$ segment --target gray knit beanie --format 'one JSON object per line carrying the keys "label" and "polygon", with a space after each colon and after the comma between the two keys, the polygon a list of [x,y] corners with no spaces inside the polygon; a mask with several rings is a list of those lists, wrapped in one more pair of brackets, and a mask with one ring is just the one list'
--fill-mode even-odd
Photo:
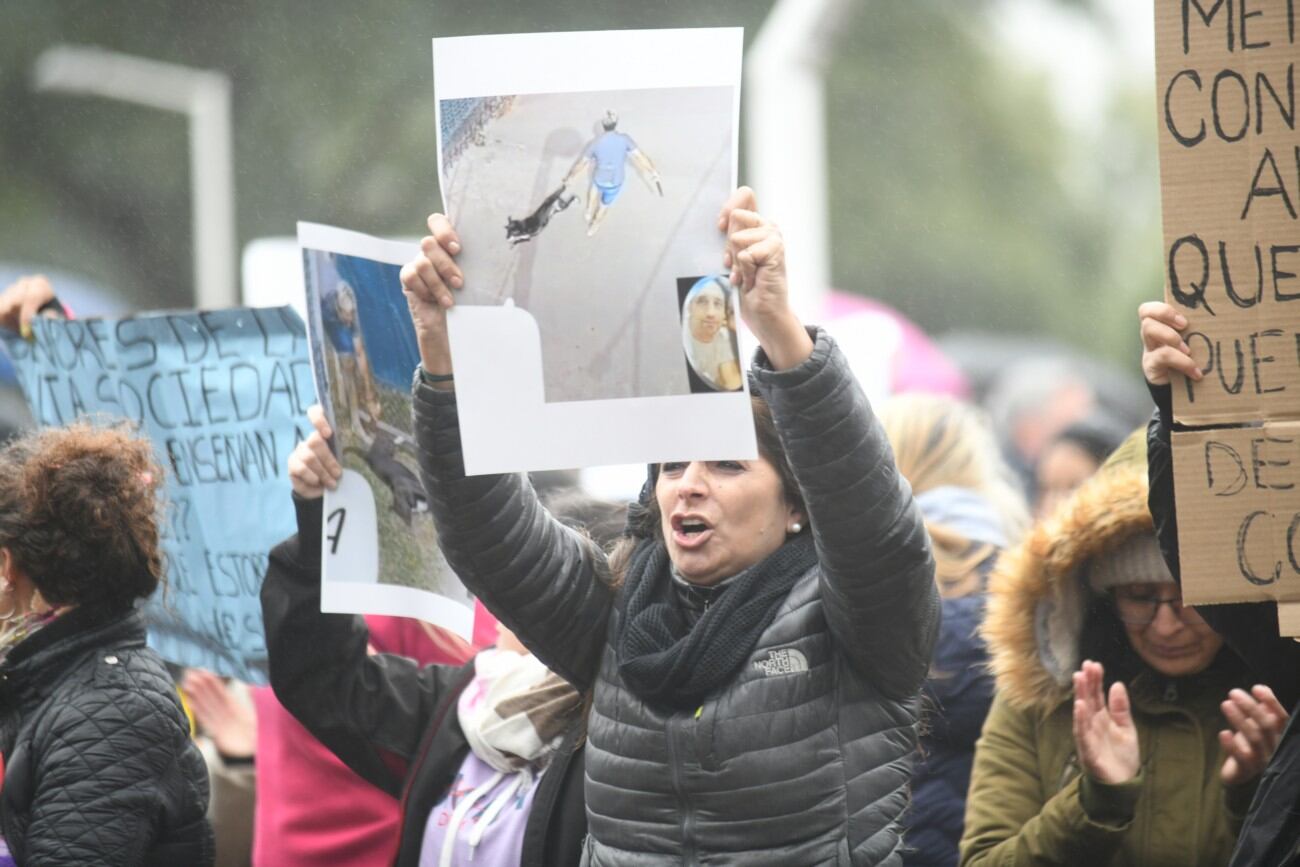
{"label": "gray knit beanie", "polygon": [[1131,536],[1115,546],[1093,557],[1085,566],[1087,584],[1093,592],[1102,593],[1119,585],[1173,583],[1174,579],[1163,558],[1154,535],[1144,532]]}

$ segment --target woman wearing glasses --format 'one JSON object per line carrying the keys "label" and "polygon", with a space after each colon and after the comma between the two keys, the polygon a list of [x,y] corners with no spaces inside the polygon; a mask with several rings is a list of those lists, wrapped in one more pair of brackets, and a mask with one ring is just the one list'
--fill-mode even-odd
{"label": "woman wearing glasses", "polygon": [[1183,608],[1177,586],[1160,556],[1147,505],[1146,461],[1141,439],[1131,438],[1093,478],[1004,557],[992,575],[984,635],[990,648],[998,690],[977,747],[961,848],[962,865],[1081,864],[1110,865],[1221,865],[1227,862],[1258,777],[1280,737],[1288,715],[1266,687],[1251,686],[1243,664],[1192,608]]}

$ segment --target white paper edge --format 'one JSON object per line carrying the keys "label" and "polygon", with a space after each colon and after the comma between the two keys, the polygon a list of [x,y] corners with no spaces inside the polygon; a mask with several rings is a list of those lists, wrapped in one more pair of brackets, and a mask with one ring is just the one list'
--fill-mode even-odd
{"label": "white paper edge", "polygon": [[299,221],[297,225],[298,244],[301,249],[333,253],[378,261],[390,264],[404,265],[417,257],[421,252],[418,244],[381,239],[361,233],[321,224]]}
{"label": "white paper edge", "polygon": [[424,589],[395,585],[323,580],[321,590],[321,613],[368,614],[419,619],[452,632],[468,642],[472,640],[474,617],[474,606]]}
{"label": "white paper edge", "polygon": [[[501,95],[739,85],[739,64],[743,48],[743,27],[649,29],[534,33],[434,38],[432,42],[435,85],[439,100]],[[485,53],[494,59],[484,63]]]}

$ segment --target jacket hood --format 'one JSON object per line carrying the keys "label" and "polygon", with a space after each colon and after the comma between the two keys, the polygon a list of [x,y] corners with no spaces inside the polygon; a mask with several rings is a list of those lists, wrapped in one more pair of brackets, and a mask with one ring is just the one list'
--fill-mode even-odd
{"label": "jacket hood", "polygon": [[1080,637],[1090,597],[1084,566],[1096,555],[1137,534],[1155,532],[1147,503],[1148,486],[1144,438],[1137,433],[1122,445],[1107,463],[1051,516],[1035,525],[1020,544],[1004,553],[990,576],[986,618],[981,631],[988,645],[997,687],[1011,704],[1021,707],[1055,708],[1068,693],[1071,675],[1080,665]]}

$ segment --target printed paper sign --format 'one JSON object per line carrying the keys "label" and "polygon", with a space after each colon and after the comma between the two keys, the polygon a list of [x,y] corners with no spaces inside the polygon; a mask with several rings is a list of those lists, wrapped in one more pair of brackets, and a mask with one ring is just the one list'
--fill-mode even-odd
{"label": "printed paper sign", "polygon": [[35,418],[44,425],[61,425],[85,416],[129,419],[153,440],[158,459],[167,472],[162,530],[168,572],[166,589],[154,597],[148,610],[150,644],[171,661],[264,685],[268,677],[259,593],[270,549],[296,531],[285,467],[289,453],[305,433],[305,410],[314,400],[303,323],[288,307],[141,316],[118,320],[35,320],[31,343],[7,332],[3,339]]}
{"label": "printed paper sign", "polygon": [[742,36],[739,28],[534,34],[436,39],[433,46],[439,170],[445,207],[465,246],[459,262],[466,279],[449,323],[466,471],[471,474],[566,468],[675,459],[753,458],[757,454],[747,387],[736,343],[736,301],[722,268],[723,236],[715,221],[736,180]]}
{"label": "printed paper sign", "polygon": [[322,610],[332,612],[416,617],[470,639],[473,623],[472,598],[448,566],[437,545],[437,535],[420,478],[411,420],[411,382],[419,357],[414,330],[399,280],[400,266],[420,254],[418,246],[382,240],[330,227],[300,222],[298,231],[303,260],[312,363],[317,389],[335,435],[334,445],[345,471],[339,490],[326,492],[322,560]]}
{"label": "printed paper sign", "polygon": [[1297,42],[1297,4],[1292,0],[1156,0],[1157,93],[1167,287],[1166,298],[1191,322],[1186,340],[1206,377],[1198,384],[1180,378],[1174,390],[1175,417],[1182,423],[1201,424],[1300,417],[1300,137],[1297,133],[1296,67],[1300,46]]}

